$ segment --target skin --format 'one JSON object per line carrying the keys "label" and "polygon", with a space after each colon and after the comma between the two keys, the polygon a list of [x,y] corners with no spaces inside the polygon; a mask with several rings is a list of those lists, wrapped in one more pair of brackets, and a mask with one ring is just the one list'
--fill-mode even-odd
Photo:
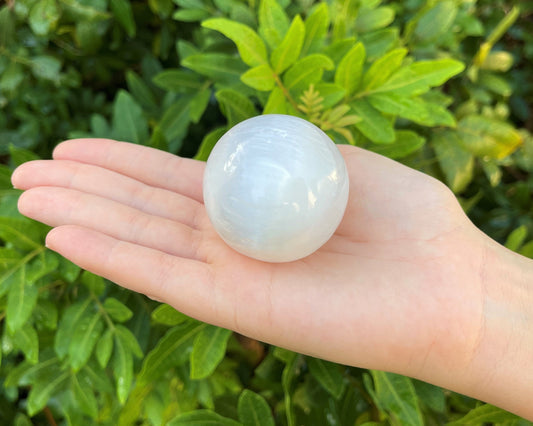
{"label": "skin", "polygon": [[533,420],[533,409],[529,401],[533,391],[533,331],[532,261],[508,251],[479,231],[466,217],[453,194],[441,182],[384,157],[352,146],[339,146],[351,175],[348,208],[336,233],[320,250],[302,260],[281,264],[263,263],[236,253],[219,238],[209,222],[202,200],[202,180],[205,163],[177,157],[154,149],[103,139],[82,139],[63,142],[54,151],[53,160],[26,163],[13,172],[13,186],[25,190],[18,203],[22,214],[55,227],[47,236],[46,245],[82,267],[130,289],[169,304],[185,314],[259,340],[324,359],[358,367],[384,370],[411,376],[488,402]]}

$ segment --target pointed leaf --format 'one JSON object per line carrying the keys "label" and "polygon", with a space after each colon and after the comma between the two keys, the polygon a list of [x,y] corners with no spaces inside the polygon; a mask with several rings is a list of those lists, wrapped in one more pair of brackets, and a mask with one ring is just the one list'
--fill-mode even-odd
{"label": "pointed leaf", "polygon": [[369,148],[374,152],[392,159],[398,159],[403,158],[417,151],[423,147],[425,143],[425,138],[412,131],[406,130],[396,131],[396,139],[393,144],[377,145]]}
{"label": "pointed leaf", "polygon": [[239,418],[243,425],[244,426],[274,426],[275,424],[271,409],[265,399],[260,395],[249,390],[245,389],[240,395],[238,403],[238,410]]}
{"label": "pointed leaf", "polygon": [[360,84],[363,68],[365,62],[366,54],[364,45],[361,43],[357,43],[345,54],[338,66],[336,71],[334,80],[336,85],[343,87],[346,91],[346,96],[350,96],[356,91]]}
{"label": "pointed leaf", "polygon": [[266,104],[263,111],[263,114],[287,114],[287,101],[282,89],[279,87],[275,87],[270,94]]}
{"label": "pointed leaf", "polygon": [[73,370],[77,371],[84,365],[85,365],[91,355],[94,348],[101,335],[103,327],[103,324],[100,311],[96,311],[83,316],[77,323],[70,342],[68,351],[70,359],[70,364]]}
{"label": "pointed leaf", "polygon": [[212,374],[224,357],[228,340],[231,335],[231,331],[216,326],[208,325],[196,337],[190,358],[191,362],[190,378],[195,379],[202,379],[207,377]]}
{"label": "pointed leaf", "polygon": [[373,370],[371,372],[374,383],[375,391],[375,395],[379,402],[381,408],[388,412],[390,416],[400,424],[408,424],[414,426],[418,425],[423,426],[423,421],[422,414],[418,405],[418,401],[414,387],[410,379],[400,375]]}
{"label": "pointed leaf", "polygon": [[333,69],[334,65],[330,58],[322,54],[312,54],[296,62],[284,75],[283,79],[286,87],[295,91],[307,89],[311,83],[316,83],[321,80],[324,69],[329,70]]}
{"label": "pointed leaf", "polygon": [[458,74],[464,70],[464,64],[458,61],[451,59],[443,59],[439,60],[421,61],[414,63],[407,67],[403,67],[391,76],[391,78],[384,84],[373,91],[388,92],[393,91],[399,95],[408,96],[420,94],[427,92],[432,87],[440,86],[450,78]]}
{"label": "pointed leaf", "polygon": [[58,329],[55,335],[54,348],[56,353],[61,360],[66,356],[74,332],[79,322],[88,312],[92,307],[90,298],[86,298],[77,301],[75,304],[71,305],[65,310],[60,322]]}
{"label": "pointed leaf", "polygon": [[33,416],[45,407],[49,399],[60,391],[64,389],[69,377],[69,372],[65,371],[55,375],[55,370],[53,370],[53,374],[49,374],[48,376],[43,376],[33,384],[28,397],[27,405],[28,415]]}
{"label": "pointed leaf", "polygon": [[488,404],[484,404],[472,410],[462,418],[456,421],[447,424],[447,426],[479,425],[488,423],[493,424],[506,424],[509,422],[518,421],[522,420],[517,416],[502,409]]}
{"label": "pointed leaf", "polygon": [[36,364],[38,362],[39,354],[39,342],[38,335],[35,329],[32,325],[28,325],[28,324],[16,331],[11,337],[14,345],[23,352],[27,361],[32,364]]}
{"label": "pointed leaf", "polygon": [[302,49],[301,54],[305,56],[309,53],[316,53],[322,45],[326,37],[328,28],[330,23],[329,8],[327,3],[322,2],[317,4],[317,5],[305,21],[305,37]]}
{"label": "pointed leaf", "polygon": [[16,248],[24,250],[30,250],[41,249],[43,246],[41,242],[43,241],[45,232],[48,228],[38,223],[22,217],[0,217],[0,240],[8,241]]}
{"label": "pointed leaf", "polygon": [[466,188],[473,178],[474,164],[474,158],[472,154],[467,151],[462,147],[461,142],[456,132],[450,131],[442,131],[444,132],[434,133],[431,143],[436,153],[439,164],[444,174],[447,184],[454,193],[460,193]]}
{"label": "pointed leaf", "polygon": [[29,23],[30,27],[35,34],[39,36],[45,36],[55,29],[61,13],[56,0],[42,0],[35,3],[34,4],[30,11],[28,23]]}
{"label": "pointed leaf", "polygon": [[513,251],[518,251],[525,241],[527,237],[528,233],[528,229],[526,225],[522,225],[511,232],[507,238],[505,243],[505,247]]}
{"label": "pointed leaf", "polygon": [[362,133],[369,139],[376,143],[390,143],[394,142],[395,138],[394,128],[389,120],[382,116],[380,112],[376,109],[365,99],[359,99],[351,104],[353,111],[363,120],[355,124],[358,130]]}
{"label": "pointed leaf", "polygon": [[263,41],[253,29],[243,24],[223,18],[215,18],[204,21],[202,24],[203,27],[215,30],[220,32],[233,41],[236,45],[242,60],[247,64],[251,66],[261,65],[268,62],[267,56],[266,47]]}
{"label": "pointed leaf", "polygon": [[177,92],[180,92],[199,89],[203,86],[203,82],[197,74],[186,71],[168,68],[153,77],[153,83],[159,87],[165,90]]}
{"label": "pointed leaf", "polygon": [[107,329],[99,339],[96,345],[95,351],[97,360],[99,364],[102,368],[106,367],[110,359],[113,347],[113,333],[112,329]]}
{"label": "pointed leaf", "polygon": [[102,295],[106,287],[104,279],[101,277],[88,271],[83,271],[81,277],[81,281],[94,295],[98,296]]}
{"label": "pointed leaf", "polygon": [[497,159],[501,159],[506,157],[516,150],[523,140],[519,132],[507,123],[499,121],[478,115],[472,115],[464,118],[459,122],[457,128],[459,136],[465,149],[477,156],[486,156]]}
{"label": "pointed leaf", "polygon": [[198,323],[193,321],[190,321],[179,325],[169,330],[159,341],[154,349],[147,354],[143,361],[142,367],[137,379],[140,384],[146,384],[156,380],[169,369],[187,361],[189,353],[185,351],[192,345],[194,337],[207,325]]}
{"label": "pointed leaf", "polygon": [[275,72],[278,74],[282,73],[298,60],[302,47],[305,34],[305,27],[299,15],[297,15],[293,20],[291,25],[280,45],[272,52],[271,58],[271,62]]}
{"label": "pointed leaf", "polygon": [[144,116],[141,108],[129,93],[123,90],[119,90],[113,106],[112,132],[113,138],[118,140],[140,144],[148,142],[148,124]]}
{"label": "pointed leaf", "polygon": [[271,49],[275,49],[281,42],[286,34],[289,27],[289,20],[284,10],[276,0],[261,0],[259,6],[259,11],[258,15],[259,23],[259,33],[267,42]]}
{"label": "pointed leaf", "polygon": [[253,104],[247,97],[236,91],[229,89],[223,89],[215,93],[215,96],[219,103],[222,113],[227,117],[229,126],[231,127],[244,120],[257,115],[257,113]]}
{"label": "pointed leaf", "polygon": [[85,385],[82,389],[82,385],[79,381],[76,375],[73,374],[71,377],[71,385],[72,395],[74,400],[83,413],[87,415],[93,419],[96,419],[98,412],[98,405],[93,390],[89,387]]}
{"label": "pointed leaf", "polygon": [[139,358],[143,358],[143,353],[138,342],[136,336],[129,329],[124,326],[119,324],[120,325],[116,325],[115,332],[117,337],[124,343],[125,347],[131,351],[135,357]]}
{"label": "pointed leaf", "polygon": [[113,373],[116,381],[117,395],[120,403],[124,404],[129,394],[133,378],[133,359],[131,350],[129,350],[120,338],[115,337],[115,344],[113,360]]}
{"label": "pointed leaf", "polygon": [[[190,69],[219,83],[231,85],[239,81],[240,76],[247,70],[246,65],[238,58],[232,55],[220,53],[206,53],[196,54],[188,56],[181,61],[182,66]],[[205,83],[201,82],[197,88],[199,88]],[[193,74],[195,78],[199,77]],[[166,73],[164,70],[161,74]]]}
{"label": "pointed leaf", "polygon": [[271,91],[274,87],[276,83],[273,70],[271,69],[269,65],[265,64],[251,68],[241,76],[241,81],[248,86],[260,91]]}
{"label": "pointed leaf", "polygon": [[335,399],[339,399],[343,392],[345,387],[344,378],[337,364],[315,358],[307,357],[307,363],[310,371],[313,376],[327,392],[331,394]]}
{"label": "pointed leaf", "polygon": [[393,73],[399,69],[407,53],[407,49],[403,48],[399,48],[391,51],[382,57],[376,60],[365,74],[364,76],[362,85],[364,90],[371,90],[382,85]]}
{"label": "pointed leaf", "polygon": [[36,304],[38,296],[38,290],[35,286],[26,284],[26,268],[22,267],[17,272],[9,290],[6,311],[6,320],[10,333],[15,333],[25,324],[31,315]]}
{"label": "pointed leaf", "polygon": [[128,89],[139,103],[139,104],[147,109],[152,111],[157,110],[157,103],[154,95],[152,91],[142,78],[138,74],[130,70],[126,70],[126,78]]}
{"label": "pointed leaf", "polygon": [[362,33],[374,31],[385,27],[392,23],[395,16],[394,9],[390,7],[366,8],[361,8],[356,20],[356,28],[358,33]]}
{"label": "pointed leaf", "polygon": [[134,19],[130,1],[126,0],[110,0],[110,6],[113,13],[120,26],[124,29],[129,37],[134,37],[136,32],[136,27]]}
{"label": "pointed leaf", "polygon": [[115,298],[109,297],[104,300],[103,306],[106,311],[113,320],[120,322],[125,322],[133,316],[133,312],[126,306],[121,302]]}
{"label": "pointed leaf", "polygon": [[241,424],[229,418],[220,415],[213,411],[201,409],[180,414],[168,423],[167,426],[242,426]]}
{"label": "pointed leaf", "polygon": [[190,111],[189,113],[191,121],[194,123],[198,123],[205,111],[209,103],[211,96],[211,89],[207,87],[199,91],[192,99],[189,105]]}
{"label": "pointed leaf", "polygon": [[161,304],[152,312],[151,316],[152,320],[157,323],[170,326],[174,326],[179,324],[191,318],[173,308],[172,306],[165,304]]}
{"label": "pointed leaf", "polygon": [[418,19],[414,32],[415,35],[420,41],[425,42],[433,41],[446,34],[450,29],[456,17],[458,11],[455,2],[450,0],[436,2],[434,6],[428,10]]}
{"label": "pointed leaf", "polygon": [[[202,141],[197,153],[194,158],[201,161],[207,161],[211,151],[218,141],[226,131],[225,127],[221,128],[218,128],[207,134]],[[169,314],[169,319],[165,319],[165,315],[157,318],[153,316],[155,312],[151,315],[154,321],[167,325],[174,326],[190,318],[185,315],[180,313],[173,308],[167,305],[162,305],[155,310],[160,308],[163,310],[163,306],[167,306],[169,307],[164,309],[173,309],[175,313],[170,315]]]}

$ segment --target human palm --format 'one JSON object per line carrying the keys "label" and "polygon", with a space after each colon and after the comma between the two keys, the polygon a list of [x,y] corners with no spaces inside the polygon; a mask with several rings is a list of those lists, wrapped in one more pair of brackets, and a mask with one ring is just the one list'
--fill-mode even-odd
{"label": "human palm", "polygon": [[276,345],[337,362],[369,368],[377,368],[424,378],[426,363],[441,362],[444,384],[447,369],[466,368],[480,325],[470,319],[481,316],[479,275],[483,242],[481,235],[469,222],[451,193],[438,181],[383,157],[351,146],[340,146],[350,174],[350,197],[344,218],[333,237],[319,250],[306,258],[291,263],[271,264],[248,258],[232,250],[218,237],[210,223],[202,203],[203,163],[132,144],[99,139],[83,139],[62,143],[55,151],[53,161],[38,161],[24,164],[13,175],[14,186],[27,191],[20,197],[19,208],[23,214],[55,227],[47,237],[47,245],[86,269],[106,277],[118,284],[162,301],[191,316]]}

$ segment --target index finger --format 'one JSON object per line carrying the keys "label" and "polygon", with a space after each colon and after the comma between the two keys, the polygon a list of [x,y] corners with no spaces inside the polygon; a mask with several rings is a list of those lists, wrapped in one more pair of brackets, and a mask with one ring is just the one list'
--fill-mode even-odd
{"label": "index finger", "polygon": [[53,159],[71,160],[94,165],[114,171],[142,182],[148,185],[173,191],[199,201],[203,203],[202,185],[205,163],[199,161],[181,157],[156,149],[125,142],[120,142],[108,139],[87,138],[70,140],[63,142],[56,147],[53,154]]}

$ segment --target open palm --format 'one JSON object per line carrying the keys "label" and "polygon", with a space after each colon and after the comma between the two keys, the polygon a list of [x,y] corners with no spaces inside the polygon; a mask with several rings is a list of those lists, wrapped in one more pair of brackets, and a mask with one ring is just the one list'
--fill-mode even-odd
{"label": "open palm", "polygon": [[232,250],[218,237],[210,223],[202,203],[202,182],[204,163],[178,157],[156,150],[126,143],[100,139],[81,139],[63,143],[56,148],[53,161],[38,161],[24,164],[13,175],[14,186],[27,191],[20,197],[19,208],[23,214],[55,227],[46,239],[48,246],[83,267],[126,287],[167,303],[191,316],[279,346],[342,363],[387,370],[424,378],[426,365],[440,363],[445,385],[447,371],[465,367],[475,343],[481,315],[479,273],[481,266],[482,236],[466,218],[454,197],[440,182],[381,156],[350,146],[340,146],[350,174],[350,197],[343,221],[330,241],[309,257],[291,263],[272,264],[250,259]]}

